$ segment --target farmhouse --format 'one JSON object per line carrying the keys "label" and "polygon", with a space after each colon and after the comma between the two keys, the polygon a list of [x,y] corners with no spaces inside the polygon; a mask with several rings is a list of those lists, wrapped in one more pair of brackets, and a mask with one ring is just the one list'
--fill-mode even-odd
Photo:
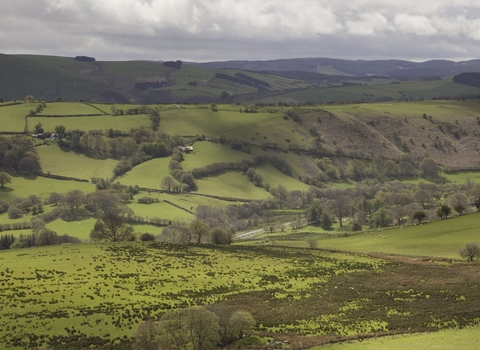
{"label": "farmhouse", "polygon": [[189,153],[189,152],[193,152],[194,150],[193,146],[178,146],[178,150],[182,152]]}

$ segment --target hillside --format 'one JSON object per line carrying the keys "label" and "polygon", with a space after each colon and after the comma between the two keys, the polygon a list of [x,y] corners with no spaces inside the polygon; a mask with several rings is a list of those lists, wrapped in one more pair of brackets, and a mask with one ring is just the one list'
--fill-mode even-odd
{"label": "hillside", "polygon": [[347,60],[327,58],[298,58],[294,59],[284,59],[264,61],[230,61],[220,62],[190,63],[196,66],[209,69],[219,69],[232,68],[244,70],[259,71],[280,71],[285,72],[292,71],[296,71],[334,75],[362,77],[363,76],[383,76],[396,79],[409,80],[418,79],[422,77],[444,77],[463,72],[480,70],[480,60],[474,60],[458,62],[443,60],[434,60],[423,62],[416,62],[400,60],[374,60],[370,61],[360,60]]}
{"label": "hillside", "polygon": [[0,97],[6,100],[22,100],[29,94],[35,98],[52,101],[58,98],[68,101],[93,101],[115,103],[129,103],[132,99],[139,103],[239,103],[243,104],[288,102],[299,103],[356,102],[454,97],[479,94],[480,88],[452,82],[451,75],[480,70],[479,61],[458,62],[442,61],[431,61],[420,63],[401,61],[353,61],[330,59],[305,59],[251,62],[192,63],[143,61],[80,61],[70,57],[23,55],[0,55]]}
{"label": "hillside", "polygon": [[[8,349],[48,347],[63,349],[131,349],[147,319],[157,320],[176,311],[205,306],[212,310],[245,312],[255,318],[248,336],[232,347],[251,341],[251,348],[265,348],[266,341],[288,342],[291,349],[393,335],[478,326],[478,262],[460,261],[459,249],[476,238],[480,207],[479,160],[480,99],[435,100],[380,103],[304,105],[276,104],[132,104],[47,101],[3,102],[0,106],[0,171],[2,182],[0,190],[0,270],[1,293],[0,342]],[[213,82],[250,90],[269,88],[268,94],[281,93],[282,80],[228,69],[214,75]],[[98,234],[112,215],[127,235],[124,242]],[[122,70],[118,88],[130,80],[127,67],[90,62],[104,68]],[[184,82],[194,77],[181,75],[192,67],[185,66],[168,76]],[[429,90],[439,85],[424,83]],[[64,69],[73,63],[66,59]]]}

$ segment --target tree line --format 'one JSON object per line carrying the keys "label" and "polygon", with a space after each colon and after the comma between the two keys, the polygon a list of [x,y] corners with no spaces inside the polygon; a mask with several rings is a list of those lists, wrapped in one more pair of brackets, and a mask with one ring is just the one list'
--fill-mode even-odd
{"label": "tree line", "polygon": [[249,334],[255,325],[255,321],[253,317],[249,312],[241,310],[235,311],[229,310],[224,304],[216,304],[208,307],[198,306],[183,308],[178,308],[172,311],[166,313],[157,321],[150,319],[140,324],[137,329],[134,336],[135,340],[133,349],[143,350],[148,349],[179,350],[185,349],[200,350],[208,350],[218,347],[224,347],[229,345]]}

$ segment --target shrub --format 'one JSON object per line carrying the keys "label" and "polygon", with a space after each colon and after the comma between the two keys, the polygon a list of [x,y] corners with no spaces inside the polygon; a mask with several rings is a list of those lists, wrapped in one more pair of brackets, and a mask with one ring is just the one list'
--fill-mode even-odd
{"label": "shrub", "polygon": [[140,235],[140,241],[146,242],[147,241],[153,241],[155,240],[155,236],[153,234],[149,233],[144,233]]}
{"label": "shrub", "polygon": [[24,213],[22,210],[16,207],[10,207],[8,210],[8,217],[11,219],[17,219],[23,217]]}

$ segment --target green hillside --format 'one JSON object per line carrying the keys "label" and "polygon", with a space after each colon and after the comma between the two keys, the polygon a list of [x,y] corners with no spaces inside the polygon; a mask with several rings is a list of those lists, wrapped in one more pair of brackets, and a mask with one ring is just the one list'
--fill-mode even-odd
{"label": "green hillside", "polygon": [[[184,64],[176,68],[167,67],[162,62],[146,61],[128,61],[124,62],[108,61],[85,62],[76,60],[72,57],[64,57],[29,55],[0,55],[0,71],[2,78],[0,85],[0,97],[9,100],[23,100],[25,96],[32,95],[37,99],[54,100],[59,96],[68,101],[76,101],[81,100],[120,103],[128,103],[132,98],[141,103],[183,103],[238,102],[244,104],[259,102],[264,103],[289,102],[298,103],[311,102],[315,103],[369,101],[440,98],[445,96],[474,95],[480,93],[478,88],[451,82],[455,69],[449,70],[447,76],[440,74],[443,78],[431,78],[438,75],[422,75],[421,68],[404,82],[394,77],[403,77],[393,71],[392,78],[360,75],[356,77],[328,66],[318,68],[323,74],[313,71],[309,72],[289,71],[284,70],[263,72],[229,68],[213,68],[203,68],[199,65]],[[370,68],[380,63],[371,62]],[[356,69],[349,62],[350,68]]]}

